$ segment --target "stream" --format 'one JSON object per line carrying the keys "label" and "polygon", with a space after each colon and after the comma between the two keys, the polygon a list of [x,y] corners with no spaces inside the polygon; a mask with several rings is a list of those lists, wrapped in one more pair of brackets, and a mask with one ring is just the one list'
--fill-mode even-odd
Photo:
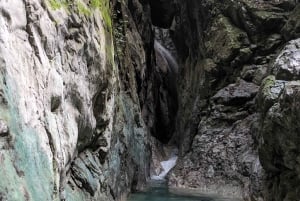
{"label": "stream", "polygon": [[178,191],[174,189],[169,190],[165,182],[159,181],[155,180],[157,181],[151,181],[147,190],[143,192],[138,192],[131,194],[128,201],[238,201],[234,199],[223,198],[220,198],[216,196],[208,196],[196,194],[191,192],[182,190]]}

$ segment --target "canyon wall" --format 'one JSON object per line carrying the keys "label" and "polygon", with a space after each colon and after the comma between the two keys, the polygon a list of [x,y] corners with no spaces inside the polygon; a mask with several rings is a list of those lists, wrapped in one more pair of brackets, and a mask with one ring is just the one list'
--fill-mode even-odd
{"label": "canyon wall", "polygon": [[[299,48],[297,41],[287,42],[299,36],[299,8],[298,1],[218,1],[210,0],[200,1],[186,1],[174,0],[178,12],[170,29],[171,34],[177,48],[180,65],[178,82],[179,90],[179,108],[176,125],[176,131],[172,140],[177,143],[180,148],[180,160],[176,167],[169,176],[169,185],[173,187],[183,187],[194,188],[201,192],[222,194],[228,197],[238,197],[245,200],[297,200],[299,196],[298,188],[297,157],[297,111],[296,107],[297,103],[297,83],[292,81],[297,79],[299,65],[298,54]],[[286,86],[282,80],[290,81]]]}
{"label": "canyon wall", "polygon": [[153,77],[152,64],[152,49],[153,43],[150,18],[150,8],[147,3],[131,0],[124,2],[91,0],[93,1],[27,0],[0,1],[0,95],[1,99],[0,114],[0,200],[73,200],[124,200],[131,189],[142,188],[149,172],[150,150],[150,126],[145,125],[142,115],[149,120],[145,122],[150,125],[154,117],[151,102]]}
{"label": "canyon wall", "polygon": [[[179,162],[168,177],[170,187],[196,188],[199,192],[217,194],[252,201],[296,201],[299,197],[299,116],[299,101],[300,29],[300,8],[298,0],[255,1],[249,0],[229,1],[205,0],[201,1],[193,0],[75,0],[12,0],[0,2],[0,200],[14,201],[19,200],[33,201],[48,200],[125,200],[130,191],[143,189],[150,173],[160,169],[159,162],[164,156],[162,144],[179,146]],[[178,66],[173,55],[178,59]]]}

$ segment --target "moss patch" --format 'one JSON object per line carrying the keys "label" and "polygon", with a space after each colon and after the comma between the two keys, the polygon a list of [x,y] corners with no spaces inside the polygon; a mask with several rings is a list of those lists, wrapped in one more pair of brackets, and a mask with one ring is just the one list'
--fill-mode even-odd
{"label": "moss patch", "polygon": [[268,94],[271,87],[273,87],[275,83],[275,76],[271,75],[267,77],[263,80],[262,85],[262,91],[264,94]]}
{"label": "moss patch", "polygon": [[90,3],[91,7],[95,9],[99,9],[103,18],[104,21],[106,25],[109,29],[111,32],[112,28],[112,24],[110,8],[109,4],[109,0],[91,0]]}
{"label": "moss patch", "polygon": [[81,1],[77,1],[77,8],[79,13],[84,15],[89,16],[92,14],[91,10],[83,3]]}
{"label": "moss patch", "polygon": [[[88,16],[92,15],[92,9],[99,9],[105,24],[109,30],[110,31],[112,31],[112,24],[110,8],[109,4],[109,0],[90,0],[89,4],[87,5],[85,5],[82,1],[78,0],[75,3],[75,5],[79,13],[82,14],[86,16]],[[74,2],[70,0],[47,0],[47,1],[49,5],[53,10],[57,10],[63,8],[68,9],[66,10],[70,9],[71,6],[74,5]]]}
{"label": "moss patch", "polygon": [[68,8],[68,0],[48,0],[48,3],[53,10],[55,10],[63,8]]}
{"label": "moss patch", "polygon": [[207,55],[215,55],[214,62],[216,63],[223,62],[227,62],[231,61],[238,55],[239,51],[243,45],[249,43],[248,38],[246,33],[234,26],[232,24],[228,18],[220,14],[213,23],[208,32],[208,36],[205,37],[205,45],[207,49]]}
{"label": "moss patch", "polygon": [[258,105],[264,115],[269,109],[275,103],[279,97],[285,85],[285,81],[276,80],[275,77],[276,76],[270,75],[264,79],[261,85],[261,86],[258,98]]}

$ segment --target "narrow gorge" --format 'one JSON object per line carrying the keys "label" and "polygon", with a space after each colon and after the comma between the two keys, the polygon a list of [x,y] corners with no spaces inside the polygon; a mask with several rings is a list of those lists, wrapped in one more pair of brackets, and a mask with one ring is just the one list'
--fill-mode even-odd
{"label": "narrow gorge", "polygon": [[[0,0],[0,201],[125,201],[132,193],[152,191],[152,200],[187,200],[216,201],[225,198],[229,201],[300,201],[300,4],[298,0],[99,0]],[[148,186],[154,180],[164,180],[166,187]],[[180,191],[191,192],[191,195],[177,195]],[[142,197],[134,201],[141,201],[148,198]]]}

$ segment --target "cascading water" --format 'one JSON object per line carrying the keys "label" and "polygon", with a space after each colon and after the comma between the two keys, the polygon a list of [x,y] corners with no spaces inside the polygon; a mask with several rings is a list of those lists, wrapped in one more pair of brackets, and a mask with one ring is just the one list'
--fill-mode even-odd
{"label": "cascading water", "polygon": [[170,51],[163,46],[156,40],[154,42],[154,46],[155,50],[161,53],[167,61],[170,68],[172,72],[177,74],[178,72],[178,64],[176,60],[170,52]]}
{"label": "cascading water", "polygon": [[152,175],[151,178],[153,180],[164,180],[167,175],[171,169],[175,166],[178,158],[177,154],[178,150],[177,149],[173,149],[168,160],[162,161],[161,160],[160,164],[162,168],[162,171],[157,175]]}
{"label": "cascading water", "polygon": [[153,157],[153,171],[151,179],[156,180],[163,180],[171,169],[176,165],[177,158],[177,154],[178,150],[173,147],[168,146],[164,146],[161,144],[167,144],[171,138],[174,132],[175,127],[174,123],[176,120],[176,115],[178,106],[177,97],[178,99],[177,91],[177,87],[176,83],[178,70],[178,65],[176,60],[169,50],[160,43],[159,40],[154,40],[154,47],[156,55],[156,64],[160,73],[161,77],[160,78],[161,82],[158,100],[159,98],[158,104],[156,110],[157,117],[155,138],[159,141],[157,145],[153,145],[154,149],[152,157]]}

